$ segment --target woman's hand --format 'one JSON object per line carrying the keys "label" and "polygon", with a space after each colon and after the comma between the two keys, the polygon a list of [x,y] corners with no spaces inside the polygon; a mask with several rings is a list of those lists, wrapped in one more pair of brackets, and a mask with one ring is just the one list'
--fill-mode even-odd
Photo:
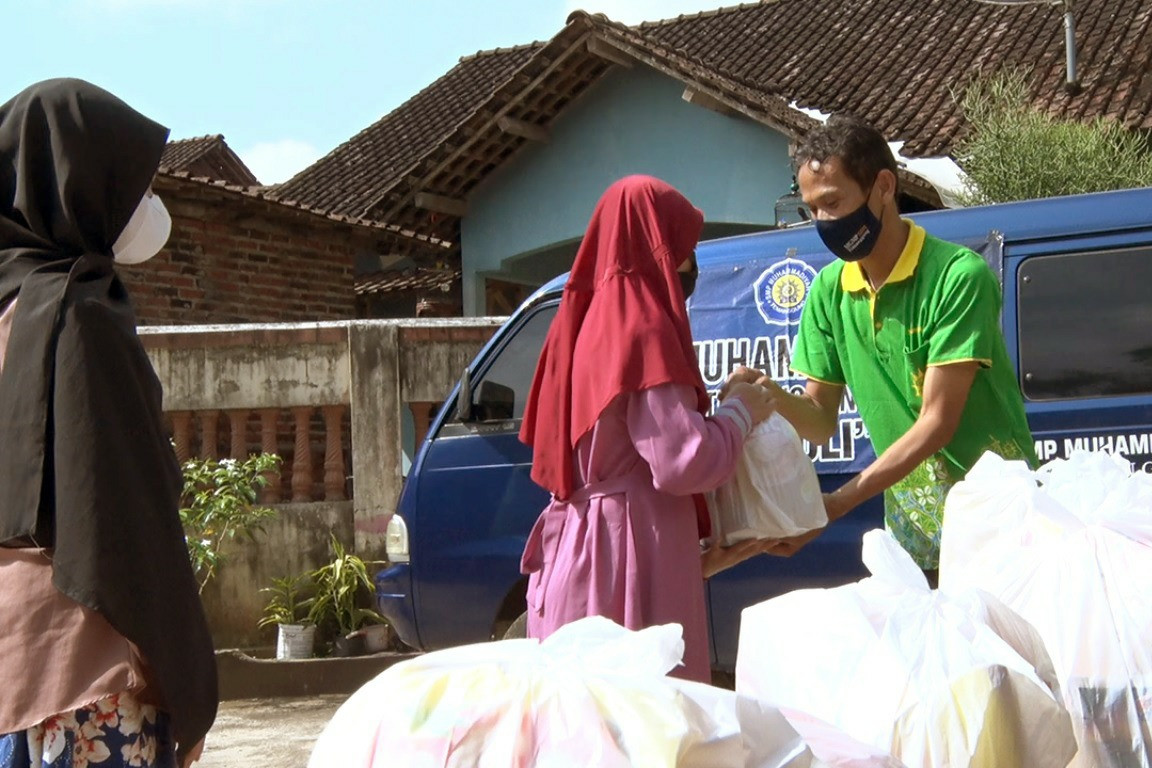
{"label": "woman's hand", "polygon": [[773,540],[753,540],[739,542],[729,547],[723,547],[715,542],[702,552],[702,567],[704,578],[709,578],[714,575],[756,555],[770,552],[777,542]]}
{"label": "woman's hand", "polygon": [[729,376],[719,393],[719,398],[722,400],[727,397],[731,388],[735,385],[741,383],[746,383],[751,384],[766,376],[763,372],[743,366],[738,366]]}
{"label": "woman's hand", "polygon": [[204,739],[202,739],[184,754],[181,764],[181,768],[188,768],[195,762],[201,758],[204,746]]}
{"label": "woman's hand", "polygon": [[758,424],[772,415],[776,410],[776,401],[774,392],[768,388],[757,384],[744,382],[737,382],[731,386],[722,401],[732,397],[739,398],[749,412],[753,425]]}
{"label": "woman's hand", "polygon": [[796,536],[772,541],[770,547],[766,550],[768,554],[775,556],[786,557],[790,557],[798,552],[809,542],[817,537],[824,531],[823,527],[804,533]]}

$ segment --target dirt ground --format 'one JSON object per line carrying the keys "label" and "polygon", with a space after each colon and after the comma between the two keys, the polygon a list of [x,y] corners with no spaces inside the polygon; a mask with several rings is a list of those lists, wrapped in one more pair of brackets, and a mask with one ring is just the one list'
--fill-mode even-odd
{"label": "dirt ground", "polygon": [[323,728],[341,704],[348,698],[348,694],[290,698],[246,699],[221,702],[216,721],[207,738],[202,760],[195,764],[199,768],[249,768],[253,766],[274,766],[278,768],[302,768],[306,766],[313,745]]}

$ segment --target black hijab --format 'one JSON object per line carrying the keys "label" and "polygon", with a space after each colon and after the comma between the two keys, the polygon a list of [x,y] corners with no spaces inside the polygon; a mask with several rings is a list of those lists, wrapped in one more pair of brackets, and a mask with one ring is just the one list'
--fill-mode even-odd
{"label": "black hijab", "polygon": [[217,683],[212,643],[189,561],[178,513],[182,476],[163,423],[161,387],[135,331],[135,315],[113,265],[112,246],[152,182],[169,132],[105,91],[81,80],[57,79],[32,85],[0,108],[0,311],[16,299],[5,365],[0,375],[0,542],[53,547],[53,582],[62,593],[103,615],[118,632],[136,644],[151,667],[181,751],[189,750],[210,729],[217,707]]}

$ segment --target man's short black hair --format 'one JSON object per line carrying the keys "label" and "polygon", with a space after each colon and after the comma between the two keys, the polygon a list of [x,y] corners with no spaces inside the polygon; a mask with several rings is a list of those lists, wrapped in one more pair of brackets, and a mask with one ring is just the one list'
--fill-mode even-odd
{"label": "man's short black hair", "polygon": [[[810,131],[796,149],[794,160],[798,169],[813,160],[823,162],[834,157],[840,161],[847,175],[864,190],[870,188],[881,170],[888,170],[897,175],[897,165],[891,149],[880,132],[869,123],[853,115],[839,114],[831,117],[823,124]],[[899,189],[899,181],[897,176],[897,192]]]}

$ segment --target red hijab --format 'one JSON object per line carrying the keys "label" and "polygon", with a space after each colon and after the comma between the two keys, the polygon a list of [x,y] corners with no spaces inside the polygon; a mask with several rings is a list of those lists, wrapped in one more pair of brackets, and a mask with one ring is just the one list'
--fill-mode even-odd
{"label": "red hijab", "polygon": [[674,382],[695,388],[699,413],[706,414],[711,404],[698,368],[677,269],[692,254],[703,227],[703,214],[673,187],[653,177],[637,175],[624,178],[611,185],[599,200],[576,257],[557,314],[548,332],[526,408],[519,439],[534,449],[532,479],[562,500],[573,493],[573,450],[579,439],[593,427],[602,412],[617,396]]}

